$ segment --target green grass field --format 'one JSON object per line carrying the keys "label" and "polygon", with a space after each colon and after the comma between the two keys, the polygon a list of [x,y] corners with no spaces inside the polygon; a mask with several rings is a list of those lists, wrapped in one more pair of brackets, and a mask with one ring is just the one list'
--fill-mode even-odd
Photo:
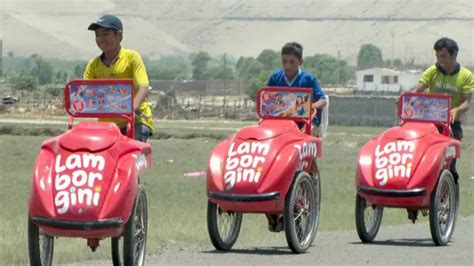
{"label": "green grass field", "polygon": [[[205,170],[209,153],[220,137],[230,134],[246,123],[191,122],[183,121],[172,122],[168,121],[158,124],[159,131],[174,138],[152,140],[154,159],[154,165],[141,176],[148,195],[149,224],[147,253],[156,254],[165,249],[197,246],[206,246],[213,249],[207,234],[206,219],[207,199],[205,193],[205,177],[184,177],[183,173]],[[27,238],[26,231],[28,196],[34,161],[39,151],[41,142],[50,137],[44,136],[24,136],[0,135],[0,208],[0,234],[2,238],[0,245],[0,257],[3,264],[24,264],[28,262]],[[319,230],[354,230],[354,203],[355,197],[354,179],[355,159],[359,149],[374,133],[383,132],[384,128],[339,127],[333,126],[325,142],[323,159],[321,160],[322,194],[321,220]],[[474,174],[474,127],[466,127],[461,160],[458,165],[461,176],[461,199],[460,216],[470,216],[474,214],[474,182],[471,178]],[[84,239],[59,238],[55,240],[54,263],[103,259],[110,258],[110,241],[106,238],[95,253],[90,252]],[[264,243],[279,240],[282,246],[286,245],[284,233],[277,234],[268,232],[265,217],[261,215],[245,215],[240,237],[237,243]],[[385,213],[383,225],[405,223],[409,223],[404,210],[389,209]],[[200,135],[209,137],[203,138],[189,138]],[[427,221],[427,217],[422,217],[420,221]]]}

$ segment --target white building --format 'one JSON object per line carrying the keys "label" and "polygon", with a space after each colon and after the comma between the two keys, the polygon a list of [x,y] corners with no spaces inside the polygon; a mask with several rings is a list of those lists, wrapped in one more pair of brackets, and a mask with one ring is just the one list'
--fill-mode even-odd
{"label": "white building", "polygon": [[412,90],[419,81],[423,73],[417,70],[410,70],[408,71],[404,71],[400,72],[399,81],[401,88],[402,91],[408,91]]}
{"label": "white building", "polygon": [[371,69],[362,70],[356,72],[357,87],[359,91],[369,92],[392,93],[398,93],[402,91],[410,90],[417,84],[420,77],[421,77],[421,73],[416,71],[400,71],[384,68],[373,68]]}

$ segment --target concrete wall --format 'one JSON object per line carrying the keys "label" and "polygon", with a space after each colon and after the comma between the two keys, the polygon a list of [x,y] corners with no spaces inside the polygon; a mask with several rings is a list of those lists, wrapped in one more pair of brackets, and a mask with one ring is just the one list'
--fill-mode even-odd
{"label": "concrete wall", "polygon": [[330,96],[329,117],[329,123],[335,125],[347,125],[370,126],[392,126],[397,124],[397,110],[395,101],[398,97],[365,96]]}
{"label": "concrete wall", "polygon": [[470,125],[474,125],[474,103],[472,99],[471,100],[470,110],[469,110],[467,115],[464,118],[463,124],[464,123]]}
{"label": "concrete wall", "polygon": [[200,80],[186,81],[154,80],[150,80],[150,84],[154,90],[157,90],[167,92],[173,91],[177,94],[183,93],[197,95],[215,95],[219,96],[224,95],[239,95],[243,94],[241,81],[233,80]]}
{"label": "concrete wall", "polygon": [[[329,117],[329,123],[333,125],[346,125],[369,126],[377,126],[388,127],[396,125],[399,123],[397,117],[397,108],[396,104],[397,96],[339,96],[333,95],[330,96]],[[463,124],[474,125],[474,102],[473,102],[467,115],[464,117]]]}

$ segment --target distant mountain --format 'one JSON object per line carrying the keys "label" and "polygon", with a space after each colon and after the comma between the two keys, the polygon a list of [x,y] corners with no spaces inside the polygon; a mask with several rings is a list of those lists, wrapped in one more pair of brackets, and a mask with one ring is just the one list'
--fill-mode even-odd
{"label": "distant mountain", "polygon": [[0,36],[3,40],[4,54],[11,52],[18,56],[26,56],[37,53],[45,57],[57,57],[75,59],[86,59],[99,53],[92,32],[87,31],[87,26],[101,14],[112,13],[121,17],[125,26],[123,46],[138,50],[152,59],[167,54],[195,52],[201,50],[214,54],[227,53],[236,56],[257,56],[265,47],[277,50],[287,41],[300,41],[305,48],[305,54],[325,53],[336,55],[339,50],[341,58],[354,63],[360,46],[365,43],[372,43],[382,48],[384,59],[398,58],[405,60],[415,59],[416,63],[429,63],[434,61],[432,46],[435,40],[443,36],[451,37],[458,41],[461,48],[458,60],[464,64],[474,65],[474,5],[472,0],[402,0],[398,1],[364,0],[173,0],[1,0],[0,5]]}

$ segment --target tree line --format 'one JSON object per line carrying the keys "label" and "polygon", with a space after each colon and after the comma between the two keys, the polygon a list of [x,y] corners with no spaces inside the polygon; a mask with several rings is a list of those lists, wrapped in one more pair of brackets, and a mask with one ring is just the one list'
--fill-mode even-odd
{"label": "tree line", "polygon": [[[216,79],[241,80],[246,89],[246,93],[253,99],[257,89],[265,85],[272,72],[281,67],[280,52],[269,49],[263,49],[257,57],[234,57],[227,54],[212,56],[202,51],[186,55],[171,55],[163,56],[158,60],[150,60],[145,55],[144,60],[150,79],[175,80],[201,80]],[[27,58],[17,58],[10,51],[4,59],[5,79],[7,86],[16,91],[34,91],[39,88],[45,93],[55,96],[62,92],[63,85],[72,79],[81,78],[87,62],[83,61],[73,61],[42,58],[39,54],[34,54]],[[388,60],[383,59],[381,49],[372,44],[365,44],[360,47],[357,58],[357,66],[351,66],[344,60],[328,54],[318,54],[305,56],[302,68],[316,75],[322,85],[346,85],[353,82],[356,70],[366,69],[376,67],[389,67],[398,69],[415,68],[414,59],[404,62],[400,59]]]}

